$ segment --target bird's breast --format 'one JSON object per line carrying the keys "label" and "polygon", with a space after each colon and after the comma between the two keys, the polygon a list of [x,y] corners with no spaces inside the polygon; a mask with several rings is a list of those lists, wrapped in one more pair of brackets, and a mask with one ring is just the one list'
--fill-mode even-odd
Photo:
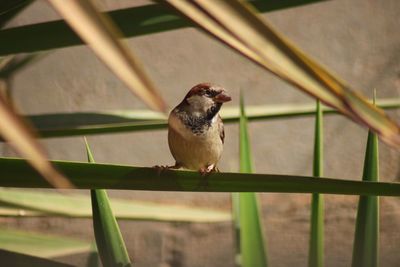
{"label": "bird's breast", "polygon": [[207,120],[200,116],[195,116],[179,115],[174,112],[170,114],[168,123],[170,128],[174,129],[176,131],[181,134],[183,138],[187,139],[191,139],[193,138],[197,140],[200,139],[207,139],[208,137],[213,135],[215,130],[218,130],[216,126],[216,116],[211,120]]}
{"label": "bird's breast", "polygon": [[168,123],[169,124],[168,137],[169,146],[172,154],[177,162],[184,166],[185,168],[197,170],[208,165],[217,163],[222,153],[223,145],[222,141],[220,137],[219,128],[217,124],[217,120],[213,119],[208,125],[199,125],[198,128],[192,128],[187,126],[176,114],[171,113]]}

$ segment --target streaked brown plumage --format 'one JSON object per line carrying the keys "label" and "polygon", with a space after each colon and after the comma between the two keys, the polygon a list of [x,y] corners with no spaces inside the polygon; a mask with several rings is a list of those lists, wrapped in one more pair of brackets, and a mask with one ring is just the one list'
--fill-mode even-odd
{"label": "streaked brown plumage", "polygon": [[168,141],[170,150],[176,161],[175,167],[179,168],[182,167],[186,169],[197,170],[204,174],[214,171],[223,151],[224,135],[224,128],[221,118],[218,113],[223,103],[232,100],[222,87],[206,83],[202,83],[193,87],[187,94],[181,103],[172,110],[169,116],[168,125]]}

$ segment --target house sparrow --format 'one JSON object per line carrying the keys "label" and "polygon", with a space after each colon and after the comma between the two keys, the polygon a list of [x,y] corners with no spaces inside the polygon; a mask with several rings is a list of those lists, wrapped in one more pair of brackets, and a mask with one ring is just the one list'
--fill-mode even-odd
{"label": "house sparrow", "polygon": [[181,103],[172,110],[169,116],[168,123],[168,141],[170,150],[176,162],[174,168],[181,168],[197,170],[203,175],[217,170],[216,166],[221,156],[223,150],[224,136],[224,128],[222,120],[218,113],[223,103],[231,100],[231,98],[222,87],[208,83],[200,83],[192,88],[187,94]]}

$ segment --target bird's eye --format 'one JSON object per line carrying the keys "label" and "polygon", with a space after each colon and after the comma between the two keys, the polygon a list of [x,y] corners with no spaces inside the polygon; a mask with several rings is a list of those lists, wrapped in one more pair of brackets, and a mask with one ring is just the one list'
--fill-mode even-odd
{"label": "bird's eye", "polygon": [[205,93],[207,96],[211,96],[212,93],[211,90],[207,89],[205,92]]}

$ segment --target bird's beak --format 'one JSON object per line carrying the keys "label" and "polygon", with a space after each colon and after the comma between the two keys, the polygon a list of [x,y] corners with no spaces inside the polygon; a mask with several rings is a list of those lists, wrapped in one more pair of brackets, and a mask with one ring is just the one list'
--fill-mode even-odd
{"label": "bird's beak", "polygon": [[224,91],[221,91],[219,94],[214,97],[214,100],[218,103],[222,103],[226,102],[231,101],[231,97]]}

